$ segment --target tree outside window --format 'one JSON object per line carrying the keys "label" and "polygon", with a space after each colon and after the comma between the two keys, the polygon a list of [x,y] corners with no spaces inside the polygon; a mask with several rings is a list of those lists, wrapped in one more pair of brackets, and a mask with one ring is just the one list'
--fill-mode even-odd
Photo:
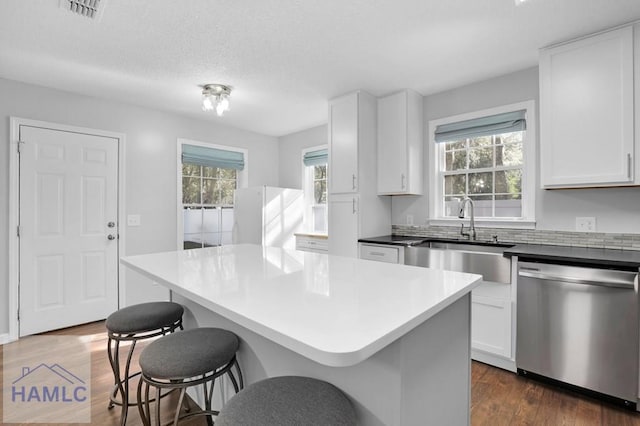
{"label": "tree outside window", "polygon": [[237,170],[182,163],[182,197],[184,220],[184,248],[196,248],[219,245],[231,242],[231,233],[233,221],[233,211],[234,195],[237,184]]}
{"label": "tree outside window", "polygon": [[523,131],[514,132],[466,139],[442,143],[440,148],[442,157],[443,193],[443,217],[457,217],[459,201],[466,195],[474,201],[476,217],[499,218],[522,218],[523,137]]}
{"label": "tree outside window", "polygon": [[312,232],[327,233],[327,164],[320,164],[322,165],[308,166],[313,168],[313,202],[311,209],[311,220],[313,229]]}

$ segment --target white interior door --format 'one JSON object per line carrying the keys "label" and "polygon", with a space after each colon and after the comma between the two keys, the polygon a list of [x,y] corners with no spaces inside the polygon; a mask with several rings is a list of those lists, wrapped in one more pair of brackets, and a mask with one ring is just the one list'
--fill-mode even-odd
{"label": "white interior door", "polygon": [[117,226],[118,174],[118,140],[114,138],[20,125],[20,236],[19,331],[22,336],[103,319],[118,308],[118,230]]}

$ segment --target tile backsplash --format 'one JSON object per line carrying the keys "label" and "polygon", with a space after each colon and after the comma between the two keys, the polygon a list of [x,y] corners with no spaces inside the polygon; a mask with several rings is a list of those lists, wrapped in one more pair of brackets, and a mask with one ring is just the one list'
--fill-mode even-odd
{"label": "tile backsplash", "polygon": [[[565,246],[630,250],[640,250],[640,234],[599,233],[541,230],[510,229],[500,228],[486,228],[476,228],[478,240],[492,240],[493,236],[497,236],[499,242],[509,242],[533,244],[558,245]],[[426,226],[392,225],[392,233],[396,235],[419,236],[439,238],[460,238],[460,228],[451,226]]]}

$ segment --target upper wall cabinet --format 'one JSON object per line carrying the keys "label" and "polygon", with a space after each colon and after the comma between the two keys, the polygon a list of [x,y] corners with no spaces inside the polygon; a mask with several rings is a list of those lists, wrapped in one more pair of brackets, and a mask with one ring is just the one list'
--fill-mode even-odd
{"label": "upper wall cabinet", "polygon": [[411,90],[407,90],[378,99],[378,134],[377,163],[378,177],[377,181],[378,195],[392,195],[409,194],[418,195],[422,194],[423,180],[423,133],[422,118],[423,104],[421,95]]}
{"label": "upper wall cabinet", "polygon": [[541,183],[544,188],[607,186],[631,185],[636,183],[634,144],[634,70],[633,27],[629,26],[541,50],[540,61],[540,109],[541,119],[540,145]]}
{"label": "upper wall cabinet", "polygon": [[353,93],[329,101],[329,193],[357,193],[359,184],[358,167],[358,145],[360,134],[358,126],[359,122],[360,93]]}

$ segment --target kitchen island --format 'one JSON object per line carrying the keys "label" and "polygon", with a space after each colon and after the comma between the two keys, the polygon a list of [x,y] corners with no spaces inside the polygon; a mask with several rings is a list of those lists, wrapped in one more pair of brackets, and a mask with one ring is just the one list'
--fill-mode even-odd
{"label": "kitchen island", "polygon": [[478,275],[459,273],[247,244],[126,257],[120,262],[172,290],[173,300],[185,305],[185,323],[187,327],[214,326],[234,331],[242,339],[238,357],[247,384],[269,377],[284,375],[300,375],[318,378],[330,382],[345,392],[353,404],[361,425],[469,425],[470,387],[470,291],[481,281]]}

